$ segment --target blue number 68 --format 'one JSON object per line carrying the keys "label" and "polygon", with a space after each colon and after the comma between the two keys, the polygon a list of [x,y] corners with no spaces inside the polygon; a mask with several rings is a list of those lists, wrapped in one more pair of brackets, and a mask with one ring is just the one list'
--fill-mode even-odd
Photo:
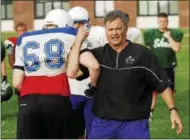
{"label": "blue number 68", "polygon": [[[57,39],[54,39],[50,40],[44,44],[44,52],[46,56],[44,59],[46,67],[50,69],[57,69],[61,68],[64,64],[64,60],[63,55],[65,52],[64,48],[64,44],[61,40]],[[30,42],[27,42],[24,47],[24,61],[25,67],[27,72],[33,72],[37,71],[40,67],[41,64],[38,56],[34,53],[29,53],[29,49],[33,50],[38,49],[40,48],[40,44],[34,41]]]}

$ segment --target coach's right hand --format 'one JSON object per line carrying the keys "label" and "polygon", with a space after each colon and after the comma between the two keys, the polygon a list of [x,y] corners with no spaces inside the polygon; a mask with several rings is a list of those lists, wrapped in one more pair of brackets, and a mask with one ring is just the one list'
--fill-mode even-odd
{"label": "coach's right hand", "polygon": [[81,44],[82,44],[82,43],[84,40],[89,34],[89,33],[88,29],[84,26],[82,28],[81,26],[78,30],[77,37],[76,35],[75,43],[78,44],[78,43]]}

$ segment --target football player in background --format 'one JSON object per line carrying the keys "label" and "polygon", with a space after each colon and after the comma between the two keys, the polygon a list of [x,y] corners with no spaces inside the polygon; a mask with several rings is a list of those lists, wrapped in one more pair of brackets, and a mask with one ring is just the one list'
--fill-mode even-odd
{"label": "football player in background", "polygon": [[[78,138],[83,136],[84,134],[85,128],[86,130],[86,136],[87,138],[90,132],[92,123],[94,116],[91,110],[93,98],[89,98],[88,96],[84,95],[89,93],[85,93],[87,89],[92,87],[89,84],[91,81],[89,77],[83,77],[76,79],[78,80],[69,78],[70,87],[71,91],[71,95],[70,99],[74,109],[72,117],[73,117],[73,129],[75,129],[76,130],[72,133],[78,137]],[[100,26],[96,26],[90,27],[90,20],[88,12],[85,8],[77,6],[70,9],[68,13],[72,18],[74,22],[74,26],[75,28],[79,28],[85,26],[89,28],[89,34],[87,38],[87,39],[89,43],[88,48],[91,49],[96,48],[102,46],[107,43],[106,33],[105,32],[105,28]],[[85,119],[85,124],[84,121],[84,117]]]}
{"label": "football player in background", "polygon": [[[18,38],[16,37],[11,37],[7,38],[4,42],[6,48],[8,52],[8,58],[10,66],[13,68],[13,66],[15,62],[15,49],[16,43]],[[18,37],[20,37],[23,33],[27,31],[27,27],[26,24],[22,23],[18,23],[15,27],[15,31],[16,31]]]}
{"label": "football player in background", "polygon": [[[15,62],[15,49],[17,41],[18,38],[16,37],[10,37],[8,38],[5,40],[4,39],[4,44],[7,50],[8,60],[11,67],[12,69]],[[18,23],[15,27],[15,31],[16,31],[18,37],[20,37],[23,33],[27,31],[27,27],[26,24],[22,23]],[[20,94],[18,90],[16,88],[15,90],[15,94],[18,96],[17,99],[18,104],[19,104]]]}
{"label": "football player in background", "polygon": [[[4,76],[6,75],[2,75],[1,79],[2,77],[1,88],[1,102],[4,102],[9,100],[12,96],[12,92],[13,92],[11,87],[7,81],[7,77],[6,79],[3,78],[5,78]],[[6,50],[4,45],[1,41],[1,67],[4,67],[5,70],[6,66],[4,62],[4,60],[6,56]]]}
{"label": "football player in background", "polygon": [[[132,42],[134,43],[141,44],[143,43],[143,40],[141,30],[135,27],[128,27],[127,34],[127,39],[128,39]],[[128,21],[130,21],[129,15],[126,13],[126,17],[128,18]]]}
{"label": "football player in background", "polygon": [[[150,29],[145,31],[144,33],[144,37],[145,45],[149,47],[153,52],[162,68],[164,68],[165,71],[172,83],[172,85],[170,86],[173,91],[174,94],[175,92],[175,69],[177,65],[177,61],[176,54],[177,53],[180,51],[181,47],[181,42],[183,38],[183,32],[177,29],[169,29],[168,26],[168,15],[165,13],[159,13],[158,16],[158,29]],[[154,91],[153,96],[151,109],[150,116],[150,122],[152,119],[154,110],[156,103],[157,97],[157,93],[155,92]]]}

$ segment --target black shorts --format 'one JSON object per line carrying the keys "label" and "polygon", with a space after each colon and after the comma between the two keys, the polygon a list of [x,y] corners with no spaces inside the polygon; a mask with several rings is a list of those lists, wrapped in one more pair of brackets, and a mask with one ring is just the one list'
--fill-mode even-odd
{"label": "black shorts", "polygon": [[25,96],[20,98],[20,104],[18,113],[17,126],[17,139],[66,139],[71,138],[71,132],[69,127],[70,125],[68,120],[71,112],[72,107],[70,102],[69,97],[58,96],[46,95],[48,96],[40,95],[28,95],[30,96]]}
{"label": "black shorts", "polygon": [[164,68],[165,71],[172,84],[170,86],[172,90],[175,90],[175,72],[174,68]]}
{"label": "black shorts", "polygon": [[78,109],[74,109],[72,112],[72,114],[70,118],[70,126],[72,133],[72,139],[78,139],[82,137],[83,135],[84,137],[85,131],[85,124],[84,113],[84,109],[82,108],[76,108]]}

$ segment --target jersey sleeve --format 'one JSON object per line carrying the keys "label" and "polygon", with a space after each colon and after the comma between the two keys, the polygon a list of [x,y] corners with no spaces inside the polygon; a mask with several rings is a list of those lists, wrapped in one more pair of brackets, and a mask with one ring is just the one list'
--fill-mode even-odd
{"label": "jersey sleeve", "polygon": [[4,45],[1,41],[1,62],[4,61],[6,54],[6,50]]}
{"label": "jersey sleeve", "polygon": [[160,63],[158,63],[156,58],[152,52],[151,52],[147,55],[147,59],[145,69],[145,78],[147,83],[148,81],[148,85],[151,86],[153,91],[157,91],[159,93],[163,92],[165,89],[171,85],[171,82],[164,70],[159,64]]}
{"label": "jersey sleeve", "polygon": [[182,41],[184,34],[184,33],[178,30],[176,32],[176,37],[174,39],[175,41],[180,42]]}
{"label": "jersey sleeve", "polygon": [[15,60],[14,69],[19,69],[24,71],[24,59],[23,52],[23,48],[21,40],[23,38],[20,37],[18,42],[16,46],[15,56]]}
{"label": "jersey sleeve", "polygon": [[3,41],[5,42],[3,42],[7,50],[8,55],[14,55],[15,51],[16,42],[16,38],[7,38],[7,39]]}
{"label": "jersey sleeve", "polygon": [[5,41],[4,39],[4,44],[7,49],[10,47],[15,47],[14,41],[13,43],[11,40],[7,39]]}

